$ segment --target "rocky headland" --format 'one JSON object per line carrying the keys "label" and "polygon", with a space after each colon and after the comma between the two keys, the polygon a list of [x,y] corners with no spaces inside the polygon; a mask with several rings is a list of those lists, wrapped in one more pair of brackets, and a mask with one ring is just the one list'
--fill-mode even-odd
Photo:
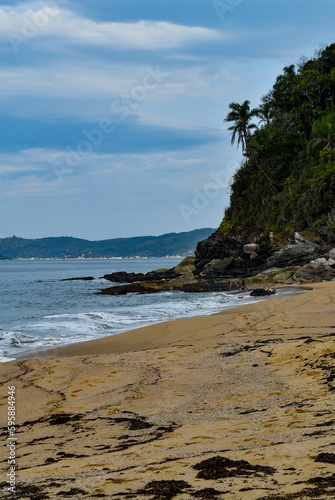
{"label": "rocky headland", "polygon": [[118,295],[130,293],[153,293],[161,291],[176,290],[191,292],[232,291],[245,287],[249,289],[279,285],[287,285],[335,280],[335,238],[325,234],[320,236],[316,244],[304,239],[299,233],[295,232],[290,236],[286,245],[271,243],[263,236],[256,238],[252,241],[234,236],[222,237],[217,230],[209,238],[198,243],[194,257],[187,257],[178,265],[172,269],[162,269],[145,274],[139,273],[114,273],[103,276],[106,280],[119,284],[101,290],[99,294]]}

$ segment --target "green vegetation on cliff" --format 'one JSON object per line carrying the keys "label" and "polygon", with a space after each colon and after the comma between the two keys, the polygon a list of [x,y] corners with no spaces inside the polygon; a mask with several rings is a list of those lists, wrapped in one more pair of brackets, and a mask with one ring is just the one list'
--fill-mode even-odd
{"label": "green vegetation on cliff", "polygon": [[[260,107],[256,109],[250,109],[248,100],[242,104],[232,103],[225,121],[232,123],[232,143],[235,139],[242,146],[244,161],[233,177],[230,205],[227,209],[219,230],[221,234],[236,233],[249,236],[264,233],[272,229],[279,236],[283,237],[293,230],[317,234],[321,231],[335,232],[335,66],[335,43],[323,49],[320,49],[312,59],[302,58],[296,67],[292,65],[285,68],[268,94],[263,97]],[[256,115],[258,126],[253,127]]]}

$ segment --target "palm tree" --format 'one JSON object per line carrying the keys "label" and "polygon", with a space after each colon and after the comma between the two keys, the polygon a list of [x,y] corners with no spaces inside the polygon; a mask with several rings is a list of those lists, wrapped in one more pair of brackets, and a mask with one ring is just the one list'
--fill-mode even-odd
{"label": "palm tree", "polygon": [[308,143],[308,148],[310,151],[318,147],[324,147],[332,151],[335,147],[335,111],[333,111],[326,115],[321,116],[318,120],[314,122],[312,132],[312,140]]}
{"label": "palm tree", "polygon": [[260,120],[258,126],[262,123],[269,125],[272,119],[273,117],[274,119],[275,112],[273,108],[270,103],[264,103],[263,106],[254,110],[254,116],[257,116]]}
{"label": "palm tree", "polygon": [[252,117],[256,116],[256,110],[250,110],[250,101],[246,100],[241,104],[233,102],[229,104],[230,111],[224,121],[229,122],[234,122],[236,123],[227,129],[232,131],[231,145],[232,143],[233,145],[237,137],[237,147],[241,144],[243,153],[244,151],[247,155],[248,140],[251,134],[252,129],[256,128],[256,125],[249,123]]}

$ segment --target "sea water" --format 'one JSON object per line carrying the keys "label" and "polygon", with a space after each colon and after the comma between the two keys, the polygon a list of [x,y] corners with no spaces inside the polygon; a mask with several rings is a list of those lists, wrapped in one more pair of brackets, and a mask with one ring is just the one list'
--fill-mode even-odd
{"label": "sea water", "polygon": [[[155,294],[132,294],[119,296],[97,295],[98,290],[114,285],[100,277],[106,274],[121,271],[145,273],[154,269],[171,268],[180,263],[180,259],[124,259],[26,260],[0,261],[0,277],[1,281],[0,294],[0,361],[4,362],[14,358],[17,354],[34,349],[53,348],[63,345],[95,339],[152,324],[174,319],[207,315],[241,304],[237,296],[222,292],[206,293],[163,292]],[[95,281],[61,281],[65,278],[93,276]]]}

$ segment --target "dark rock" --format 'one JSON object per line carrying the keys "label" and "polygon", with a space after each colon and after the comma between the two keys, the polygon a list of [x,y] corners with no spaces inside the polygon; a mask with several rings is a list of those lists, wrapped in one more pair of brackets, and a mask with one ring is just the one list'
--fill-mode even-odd
{"label": "dark rock", "polygon": [[243,244],[248,242],[241,242],[236,238],[231,236],[223,237],[219,235],[218,231],[216,231],[208,238],[198,243],[195,253],[196,259],[200,260],[207,259],[224,259],[228,257],[238,257],[243,254]]}
{"label": "dark rock", "polygon": [[335,278],[335,269],[329,266],[326,258],[321,257],[317,259],[310,262],[296,271],[294,275],[295,280],[300,281],[320,281],[324,280],[329,281]]}
{"label": "dark rock", "polygon": [[319,257],[324,253],[324,249],[313,244],[309,242],[305,242],[303,243],[298,243],[286,246],[275,252],[272,256],[267,259],[268,267],[278,267],[280,268],[294,266],[302,266],[307,263]]}
{"label": "dark rock", "polygon": [[186,257],[181,263],[176,266],[175,265],[174,272],[178,275],[180,275],[188,273],[193,272],[196,270],[195,263],[195,258],[193,257]]}
{"label": "dark rock", "polygon": [[[205,273],[209,263],[215,260],[217,269],[208,268],[211,276],[232,277],[244,277],[257,274],[270,267],[266,261],[278,248],[278,247],[260,239],[255,243],[245,240],[241,240],[233,236],[222,237],[216,232],[207,239],[199,243],[195,252],[196,258],[196,267],[199,272]],[[223,261],[219,269],[219,260]]]}
{"label": "dark rock", "polygon": [[321,246],[325,246],[334,247],[335,245],[335,234],[325,233],[321,233],[317,241],[317,243],[321,245]]}
{"label": "dark rock", "polygon": [[121,272],[117,272],[109,274],[105,274],[101,279],[105,279],[112,282],[117,283],[132,283],[135,281],[140,281],[140,279],[145,276],[144,275],[143,273],[128,273],[124,271],[119,271]]}
{"label": "dark rock", "polygon": [[155,271],[152,271],[145,274],[145,279],[146,281],[151,280],[155,281],[160,280],[169,280],[175,278],[181,273],[177,273],[174,268],[172,269],[163,269]]}
{"label": "dark rock", "polygon": [[89,276],[87,277],[79,277],[63,279],[60,281],[73,281],[80,280],[87,281],[91,281],[95,279],[94,277]]}
{"label": "dark rock", "polygon": [[111,287],[103,289],[97,293],[100,295],[125,295],[129,293],[142,293],[140,294],[149,293],[154,293],[162,290],[151,286],[149,283],[143,283],[138,282],[122,285]]}
{"label": "dark rock", "polygon": [[260,249],[260,245],[255,243],[248,243],[243,246],[243,252],[251,255],[257,253]]}
{"label": "dark rock", "polygon": [[142,294],[155,293],[165,291],[177,290],[185,292],[196,293],[204,292],[225,291],[230,290],[230,285],[228,280],[200,279],[195,279],[192,274],[191,275],[187,275],[185,279],[175,279],[167,281],[162,280],[153,282],[141,282],[122,285],[102,289],[98,294],[109,295],[124,295],[130,293],[137,293]]}
{"label": "dark rock", "polygon": [[207,279],[205,280],[198,280],[197,282],[185,284],[178,288],[176,288],[184,292],[198,293],[203,292],[209,292],[230,291],[230,285],[228,280],[215,280]]}
{"label": "dark rock", "polygon": [[295,282],[328,280],[335,279],[335,250],[325,253],[325,248],[304,240],[297,232],[290,236],[291,244],[283,247],[278,244],[270,244],[267,238],[263,236],[251,241],[243,240],[232,235],[223,237],[216,231],[206,240],[199,242],[196,252],[196,257],[188,257],[173,269],[161,269],[144,274],[120,272],[105,275],[104,278],[115,283],[123,284],[102,290],[99,294],[120,295],[131,293],[153,293],[163,291],[177,290],[194,293],[200,292],[229,291],[240,288],[243,280],[248,288],[254,289],[252,296],[259,296],[272,295],[275,290],[265,288],[280,283],[290,284]]}
{"label": "dark rock", "polygon": [[295,244],[304,243],[305,241],[303,237],[301,236],[299,232],[296,231],[292,233],[291,234],[288,238],[289,243],[291,244]]}
{"label": "dark rock", "polygon": [[124,271],[104,275],[102,278],[115,283],[133,283],[143,281],[148,281],[167,280],[172,279],[178,276],[174,269],[160,269],[162,270],[152,271],[145,274],[141,273],[128,273]]}
{"label": "dark rock", "polygon": [[[237,259],[232,257],[228,257],[224,259],[215,259],[208,262],[206,264],[203,268],[199,274],[203,277],[231,277],[233,273],[232,274],[232,270],[238,268],[240,263],[237,261],[242,259]],[[243,270],[242,266],[239,267]]]}
{"label": "dark rock", "polygon": [[263,296],[272,295],[276,293],[276,290],[266,287],[261,287],[263,288],[259,288],[252,290],[253,291],[249,294],[252,296],[257,297]]}

